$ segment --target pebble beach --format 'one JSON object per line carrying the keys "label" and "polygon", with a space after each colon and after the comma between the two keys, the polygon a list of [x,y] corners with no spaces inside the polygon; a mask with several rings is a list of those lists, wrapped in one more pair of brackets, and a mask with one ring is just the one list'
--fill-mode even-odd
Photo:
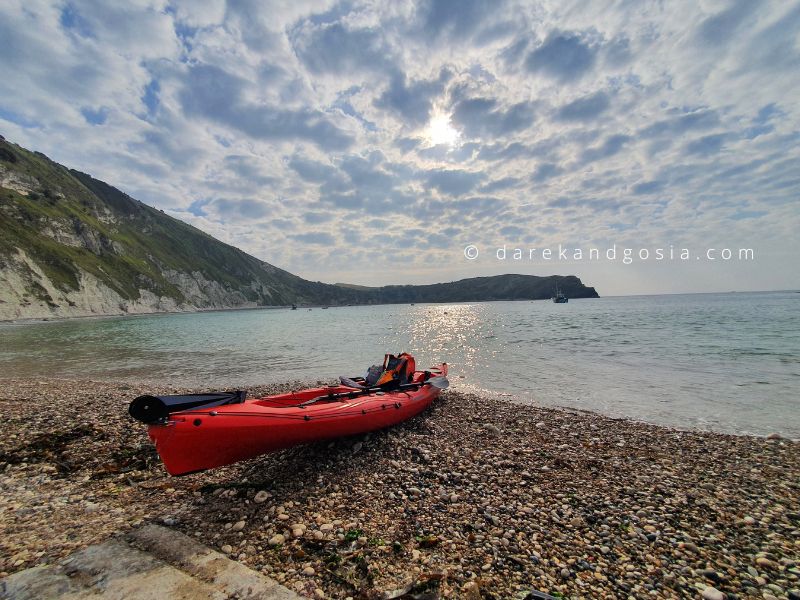
{"label": "pebble beach", "polygon": [[[116,382],[2,379],[0,444],[0,577],[35,565],[54,562],[74,551],[150,521],[173,527],[311,598],[523,598],[536,591],[563,598],[609,598],[800,599],[800,443],[775,436],[760,438],[675,430],[581,411],[538,408],[448,390],[422,415],[390,430],[292,449],[216,470],[173,479],[165,473],[143,426],[127,416],[127,404],[141,393],[184,393],[192,390]],[[300,381],[250,389],[255,396],[301,387]]]}

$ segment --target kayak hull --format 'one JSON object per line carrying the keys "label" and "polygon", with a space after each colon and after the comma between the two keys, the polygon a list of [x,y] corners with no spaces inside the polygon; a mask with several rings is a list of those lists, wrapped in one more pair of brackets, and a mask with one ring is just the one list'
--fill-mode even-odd
{"label": "kayak hull", "polygon": [[[304,407],[299,404],[323,395],[352,392],[352,388],[337,386],[318,388],[248,400],[244,402],[205,409],[189,410],[172,414],[167,422],[149,425],[148,433],[170,475],[181,475],[222,466],[298,445],[364,433],[392,426],[415,416],[426,409],[439,394],[439,389],[430,385],[421,385],[418,389],[357,396],[353,398],[319,401]],[[447,375],[447,364],[428,369],[432,376]],[[424,375],[417,371],[413,381],[421,381]]]}

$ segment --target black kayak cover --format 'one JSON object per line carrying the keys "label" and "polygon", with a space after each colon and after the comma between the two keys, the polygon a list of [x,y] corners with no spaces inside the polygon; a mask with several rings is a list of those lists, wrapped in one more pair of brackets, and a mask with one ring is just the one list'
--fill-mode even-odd
{"label": "black kayak cover", "polygon": [[166,420],[170,414],[191,409],[211,407],[244,402],[247,392],[239,390],[231,392],[213,392],[201,394],[154,396],[145,395],[135,398],[129,406],[129,414],[135,419],[145,423],[155,423]]}

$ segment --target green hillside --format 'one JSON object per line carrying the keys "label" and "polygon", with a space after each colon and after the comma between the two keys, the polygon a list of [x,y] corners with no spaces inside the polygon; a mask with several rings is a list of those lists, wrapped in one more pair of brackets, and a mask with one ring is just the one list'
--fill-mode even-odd
{"label": "green hillside", "polygon": [[364,293],[374,295],[387,303],[424,302],[459,302],[505,300],[520,300],[543,299],[552,297],[557,283],[560,290],[572,298],[593,298],[598,296],[594,288],[584,286],[576,276],[558,276],[544,277],[514,274],[469,278],[453,282],[424,285],[396,285],[373,288],[343,284],[337,285],[360,290]]}

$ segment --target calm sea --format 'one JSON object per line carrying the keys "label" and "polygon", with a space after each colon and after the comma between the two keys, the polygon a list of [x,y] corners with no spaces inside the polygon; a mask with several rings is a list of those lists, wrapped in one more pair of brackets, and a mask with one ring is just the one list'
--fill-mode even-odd
{"label": "calm sea", "polygon": [[708,429],[725,432],[765,434],[775,432],[800,439],[800,293],[778,292],[624,297],[576,300],[560,306],[548,301],[397,305],[319,309],[274,309],[73,320],[69,321],[0,325],[0,371],[4,376],[115,379],[139,379],[212,388],[295,380],[314,380],[362,374],[368,365],[381,361],[385,351],[411,351],[422,365],[445,361],[451,365],[451,381],[456,389],[506,395],[526,403],[570,407],[683,428]]}

